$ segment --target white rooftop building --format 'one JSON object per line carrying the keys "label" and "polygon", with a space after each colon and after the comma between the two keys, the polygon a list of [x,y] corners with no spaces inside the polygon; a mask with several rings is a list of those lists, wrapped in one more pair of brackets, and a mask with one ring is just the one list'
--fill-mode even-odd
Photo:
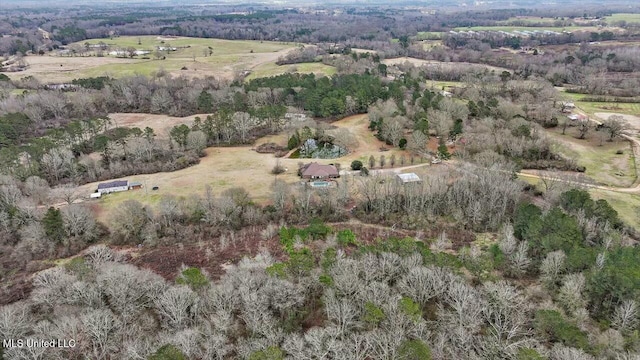
{"label": "white rooftop building", "polygon": [[399,181],[403,184],[418,182],[422,181],[421,180],[417,174],[413,173],[405,173],[401,174],[396,175]]}

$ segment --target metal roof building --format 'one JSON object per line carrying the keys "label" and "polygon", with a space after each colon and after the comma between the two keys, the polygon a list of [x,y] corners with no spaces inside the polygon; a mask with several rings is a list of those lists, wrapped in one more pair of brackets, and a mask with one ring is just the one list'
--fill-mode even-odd
{"label": "metal roof building", "polygon": [[396,175],[402,184],[418,182],[422,181],[421,180],[417,174],[413,173],[404,173],[402,174],[398,174]]}

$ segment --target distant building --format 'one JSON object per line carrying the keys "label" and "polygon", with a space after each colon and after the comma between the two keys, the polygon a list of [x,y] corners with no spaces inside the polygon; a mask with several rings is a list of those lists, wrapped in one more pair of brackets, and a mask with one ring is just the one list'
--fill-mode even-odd
{"label": "distant building", "polygon": [[396,177],[400,183],[404,184],[421,182],[420,178],[417,174],[413,173],[403,173],[401,174],[397,174]]}
{"label": "distant building", "polygon": [[102,183],[98,184],[98,188],[97,189],[100,194],[106,194],[114,192],[126,191],[129,190],[129,184],[127,180],[116,180],[118,181],[114,181],[106,183]]}
{"label": "distant building", "polygon": [[324,179],[337,178],[339,177],[339,173],[336,167],[332,165],[321,165],[316,162],[312,162],[303,166],[300,170],[300,176],[304,179]]}

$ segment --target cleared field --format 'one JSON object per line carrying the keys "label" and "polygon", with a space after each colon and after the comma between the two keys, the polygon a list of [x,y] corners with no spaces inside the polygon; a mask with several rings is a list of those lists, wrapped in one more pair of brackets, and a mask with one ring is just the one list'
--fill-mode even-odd
{"label": "cleared field", "polygon": [[[46,56],[29,56],[24,59],[31,65],[26,71],[8,74],[14,79],[31,75],[46,83],[66,82],[75,78],[106,75],[120,77],[140,74],[147,76],[162,70],[176,76],[199,77],[212,76],[230,79],[238,72],[253,69],[265,63],[272,63],[297,45],[290,43],[192,38],[181,37],[171,38],[152,36],[128,36],[111,39],[94,39],[72,44],[83,47],[98,44],[102,42],[109,46],[104,57],[97,57],[94,50],[87,51],[86,56],[78,57],[57,56],[54,52]],[[128,47],[152,52],[145,56],[138,56],[131,59],[106,55],[111,51],[120,51]],[[175,47],[177,51],[162,52],[163,59],[156,59],[154,53],[157,47]]]}
{"label": "cleared field", "polygon": [[609,23],[611,23],[617,21],[625,21],[629,23],[640,23],[640,14],[638,13],[615,13],[617,14],[613,14],[610,16],[606,16],[604,19]]}
{"label": "cleared field", "polygon": [[[575,159],[580,166],[585,166],[586,170],[585,174],[600,184],[621,187],[631,186],[636,179],[636,172],[632,150],[630,143],[622,140],[611,142],[604,141],[601,147],[599,138],[600,134],[593,132],[589,134],[589,138],[581,140],[576,138],[578,134],[572,129],[568,129],[567,135],[562,136],[559,129],[555,129],[546,133],[557,143],[556,150],[568,157]],[[618,151],[622,151],[622,154],[617,154]]]}
{"label": "cleared field", "polygon": [[456,31],[503,31],[507,32],[520,31],[546,31],[544,30],[559,32],[566,31],[570,32],[581,31],[599,31],[598,27],[590,26],[591,27],[575,26],[563,27],[547,26],[543,27],[523,26],[475,26],[471,27],[460,27],[453,29]]}
{"label": "cleared field", "polygon": [[589,95],[563,92],[562,96],[567,99],[573,101],[577,107],[590,115],[595,116],[596,113],[603,113],[607,112],[631,115],[640,116],[640,103],[603,102],[584,101],[583,99],[589,97]]}
{"label": "cleared field", "polygon": [[267,63],[260,65],[253,69],[251,74],[246,79],[247,81],[253,79],[263,77],[267,77],[279,75],[289,72],[306,73],[313,73],[320,76],[330,76],[336,74],[336,68],[332,66],[316,62],[312,63],[302,63],[286,65],[278,65],[274,63]]}
{"label": "cleared field", "polygon": [[[143,182],[144,188],[140,190],[115,193],[98,200],[90,201],[100,220],[107,220],[112,210],[116,209],[124,200],[135,199],[144,204],[152,205],[158,202],[162,195],[171,195],[179,197],[186,197],[196,194],[204,194],[206,187],[210,186],[215,194],[219,194],[225,190],[236,187],[243,187],[249,192],[254,200],[262,204],[270,202],[271,187],[275,176],[269,173],[279,160],[282,166],[288,169],[284,174],[278,175],[278,179],[290,183],[298,182],[297,167],[299,162],[315,161],[326,164],[339,163],[343,169],[347,169],[353,160],[360,160],[367,165],[369,156],[373,155],[378,162],[380,155],[385,155],[388,163],[391,156],[396,154],[397,162],[396,166],[400,166],[400,156],[405,155],[407,166],[410,158],[407,153],[397,148],[383,152],[379,149],[386,145],[377,139],[368,128],[368,115],[354,115],[331,124],[339,129],[347,129],[354,138],[354,144],[346,156],[336,159],[304,159],[276,158],[271,154],[262,154],[255,152],[251,146],[223,148],[209,148],[205,150],[206,155],[199,164],[179,171],[125,177],[121,179]],[[122,121],[132,126],[144,127],[153,125],[164,126],[166,121],[181,121],[194,118],[173,118],[142,114],[122,114]],[[256,143],[275,142],[285,146],[287,141],[286,133],[259,139]],[[88,194],[96,190],[98,182],[80,186],[80,193]],[[159,191],[151,191],[152,186],[159,186]]]}
{"label": "cleared field", "polygon": [[416,36],[417,41],[418,40],[438,40],[442,39],[443,32],[418,32]]}
{"label": "cleared field", "polygon": [[[623,193],[612,191],[596,189],[588,189],[589,192],[594,199],[604,199],[617,211],[621,219],[627,224],[635,229],[640,231],[640,195],[627,193]],[[519,176],[519,179],[533,185],[537,186],[538,189],[544,190],[544,185],[542,181],[538,179],[524,176]]]}
{"label": "cleared field", "polygon": [[14,80],[28,76],[32,76],[45,83],[57,83],[69,81],[75,78],[81,77],[80,74],[86,71],[90,71],[96,68],[105,67],[112,67],[122,69],[126,69],[141,60],[126,59],[107,57],[70,57],[46,56],[30,56],[24,57],[25,62],[30,66],[24,71],[19,72],[3,73]]}
{"label": "cleared field", "polygon": [[427,86],[428,86],[436,90],[450,90],[453,88],[465,87],[463,82],[449,81],[441,81],[427,80]]}
{"label": "cleared field", "polygon": [[594,199],[606,199],[618,213],[620,217],[623,221],[637,230],[640,230],[640,195],[635,194],[612,192],[614,191],[598,190],[591,189],[590,192]]}
{"label": "cleared field", "polygon": [[[620,116],[627,122],[628,122],[631,127],[635,129],[640,129],[640,117],[633,115],[617,113],[605,112],[598,112],[593,114],[601,120],[607,120],[610,116],[615,115]],[[633,104],[636,105],[640,105],[640,104]]]}
{"label": "cleared field", "polygon": [[510,71],[507,69],[488,65],[480,64],[475,64],[464,62],[443,62],[435,60],[426,60],[409,57],[400,57],[396,58],[385,59],[381,62],[389,66],[390,65],[400,65],[408,62],[416,66],[422,66],[445,67],[451,68],[464,67],[484,67],[490,70],[500,71]]}
{"label": "cleared field", "polygon": [[173,117],[165,115],[134,113],[113,113],[108,115],[112,121],[114,126],[123,127],[137,127],[141,129],[148,127],[152,128],[157,136],[168,137],[168,134],[171,128],[177,125],[185,124],[191,126],[196,116],[199,117],[204,121],[204,120],[208,114],[200,114],[184,117]]}

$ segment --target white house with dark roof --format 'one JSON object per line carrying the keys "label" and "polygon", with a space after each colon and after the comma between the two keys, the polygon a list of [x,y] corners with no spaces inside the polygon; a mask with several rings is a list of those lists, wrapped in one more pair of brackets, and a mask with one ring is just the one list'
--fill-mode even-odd
{"label": "white house with dark roof", "polygon": [[126,191],[129,190],[129,184],[128,180],[117,180],[112,182],[102,183],[98,184],[97,192],[101,194],[106,194],[114,192]]}

